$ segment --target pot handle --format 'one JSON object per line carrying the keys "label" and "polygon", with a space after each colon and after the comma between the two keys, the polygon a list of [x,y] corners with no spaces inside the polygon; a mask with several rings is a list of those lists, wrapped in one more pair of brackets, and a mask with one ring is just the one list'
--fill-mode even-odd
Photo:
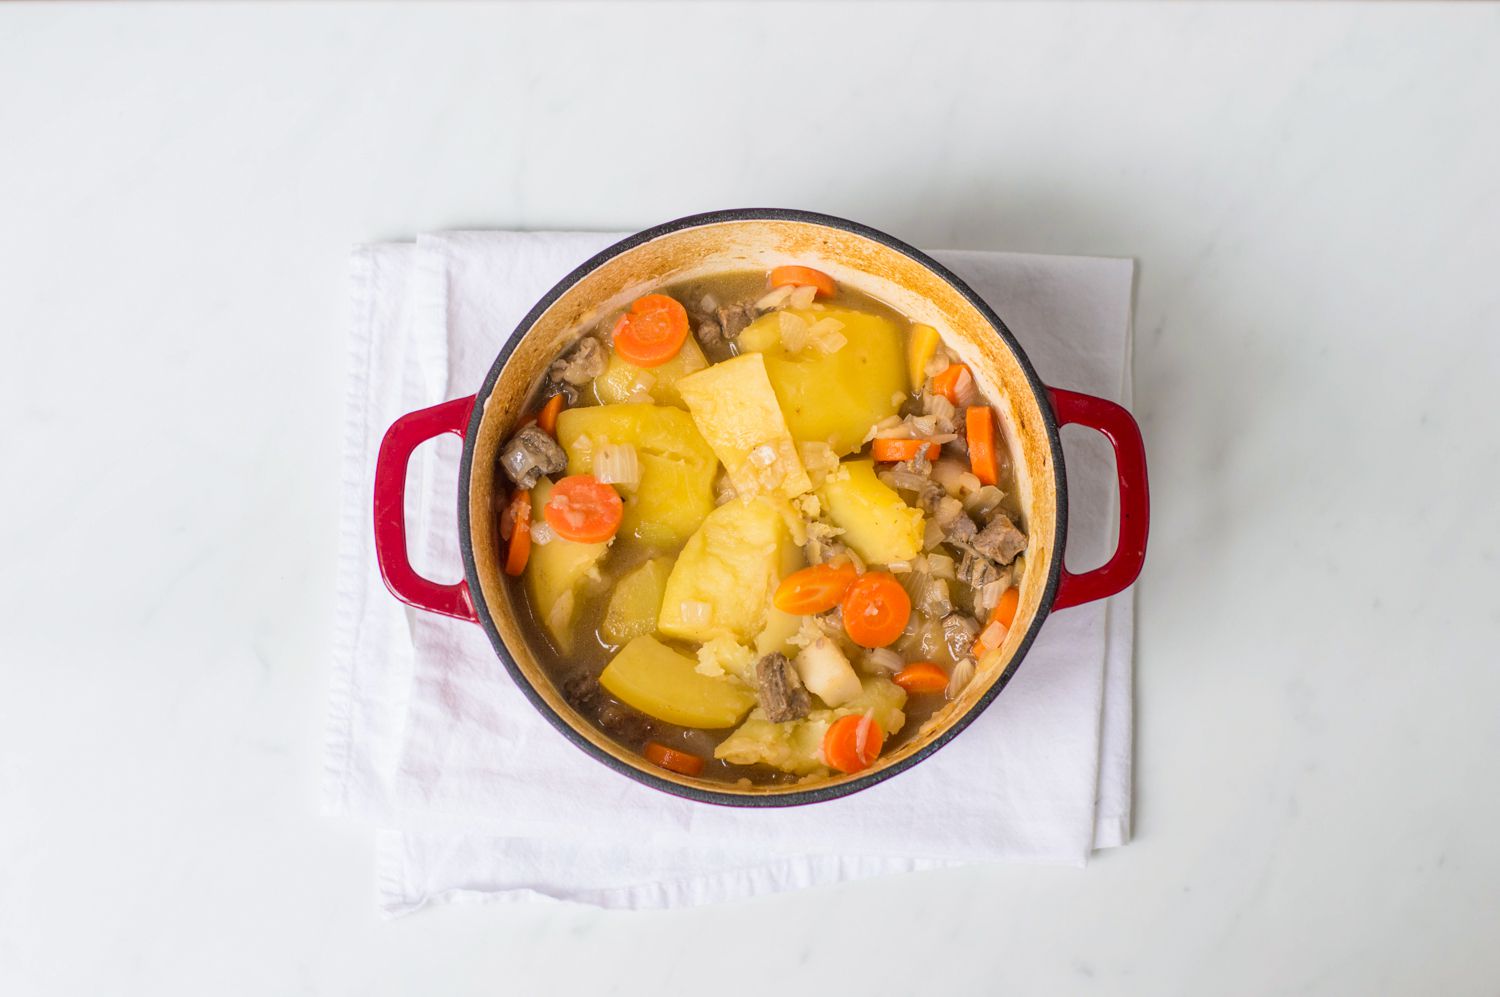
{"label": "pot handle", "polygon": [[447,432],[463,437],[475,400],[471,395],[407,414],[397,419],[386,432],[379,448],[374,477],[374,533],[376,557],[384,583],[396,598],[416,608],[472,622],[479,621],[466,581],[449,584],[436,583],[419,575],[409,562],[406,536],[405,493],[408,465],[412,453],[421,444]]}
{"label": "pot handle", "polygon": [[1062,565],[1059,588],[1052,609],[1061,609],[1105,598],[1121,591],[1134,582],[1142,569],[1147,543],[1149,516],[1148,482],[1143,440],[1137,423],[1125,408],[1107,399],[1048,386],[1048,395],[1059,426],[1076,423],[1102,433],[1113,446],[1117,470],[1120,516],[1117,546],[1113,555],[1105,564],[1091,571],[1075,574]]}

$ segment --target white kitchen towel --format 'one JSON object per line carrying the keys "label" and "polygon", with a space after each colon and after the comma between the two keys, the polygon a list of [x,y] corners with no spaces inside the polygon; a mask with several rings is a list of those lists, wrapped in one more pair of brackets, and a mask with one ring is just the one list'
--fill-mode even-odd
{"label": "white kitchen towel", "polygon": [[[355,255],[338,644],[328,742],[328,809],[380,823],[380,895],[383,908],[396,913],[433,901],[551,896],[610,906],[657,906],[699,903],[883,872],[957,863],[1006,859],[1082,863],[1091,849],[1122,843],[1129,834],[1132,604],[1131,595],[1053,615],[1011,686],[971,728],[923,765],[849,799],[794,810],[740,811],[689,803],[640,787],[588,759],[537,716],[509,679],[477,627],[400,608],[380,587],[369,548],[370,488],[374,450],[385,427],[403,412],[472,391],[520,317],[546,288],[616,236],[574,233],[458,233],[419,238],[417,246],[369,246]],[[958,252],[937,254],[993,304],[1027,348],[1044,381],[1129,402],[1131,261]],[[455,443],[417,460],[408,502],[414,562],[436,578],[457,577]],[[1113,541],[1114,491],[1109,454],[1102,442],[1068,430],[1068,466],[1073,508],[1068,558],[1075,568],[1102,561]]]}

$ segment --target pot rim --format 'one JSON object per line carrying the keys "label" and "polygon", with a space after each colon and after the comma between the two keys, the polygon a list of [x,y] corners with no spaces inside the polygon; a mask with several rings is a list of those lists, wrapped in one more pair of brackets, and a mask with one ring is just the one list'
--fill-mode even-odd
{"label": "pot rim", "polygon": [[[463,442],[457,489],[459,543],[465,576],[479,623],[507,671],[533,707],[570,742],[621,775],[662,792],[696,802],[735,807],[772,808],[799,806],[842,798],[888,780],[929,757],[963,731],[988,708],[1013,677],[1051,611],[1057,595],[1065,554],[1068,516],[1067,483],[1058,423],[1045,387],[1023,348],[992,308],[961,278],[924,252],[877,229],[836,216],[798,209],[738,208],[687,215],[634,233],[602,250],[562,278],[522,318],[498,354],[476,394]],[[524,674],[496,627],[481,585],[474,556],[468,509],[474,448],[487,403],[510,356],[538,319],[564,294],[608,260],[658,238],[684,230],[729,222],[769,220],[799,222],[841,230],[869,239],[912,259],[948,283],[983,316],[1007,345],[1023,372],[1041,413],[1052,459],[1056,522],[1048,575],[1036,614],[1005,667],[988,690],[929,743],[898,762],[846,781],[781,793],[738,794],[679,784],[625,763],[594,745],[548,704]]]}

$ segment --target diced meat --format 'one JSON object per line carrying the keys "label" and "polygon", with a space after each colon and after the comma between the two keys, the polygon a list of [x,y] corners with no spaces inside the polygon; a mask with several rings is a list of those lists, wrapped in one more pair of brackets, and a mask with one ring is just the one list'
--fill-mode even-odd
{"label": "diced meat", "polygon": [[944,639],[951,656],[956,661],[968,654],[980,629],[976,620],[964,614],[955,612],[944,617],[941,622]]}
{"label": "diced meat", "polygon": [[755,303],[747,301],[718,307],[714,312],[723,340],[731,341],[737,338],[740,334],[756,317]]}
{"label": "diced meat", "polygon": [[998,579],[999,571],[995,564],[987,558],[970,551],[965,551],[956,570],[956,579],[976,592],[990,582]]}
{"label": "diced meat", "polygon": [[601,341],[595,336],[588,336],[583,338],[567,353],[554,362],[549,368],[549,374],[558,380],[568,384],[580,386],[586,384],[604,371],[608,360],[607,352]]}
{"label": "diced meat", "polygon": [[952,543],[967,546],[978,533],[978,528],[971,518],[965,514],[960,514],[948,526],[945,533],[945,539]]}
{"label": "diced meat", "polygon": [[696,316],[695,335],[701,346],[710,349],[722,345],[724,341],[721,327],[717,319],[711,315]]}
{"label": "diced meat", "polygon": [[1001,565],[1009,565],[1027,546],[1027,537],[1003,512],[996,512],[991,522],[968,543],[978,553]]}
{"label": "diced meat", "polygon": [[577,674],[564,681],[561,687],[565,697],[581,712],[591,717],[608,733],[625,743],[638,744],[654,733],[654,725],[649,719],[630,708],[615,701],[606,695],[596,678],[586,674]]}
{"label": "diced meat", "polygon": [[918,475],[927,476],[932,473],[932,463],[926,454],[926,450],[921,450],[909,460],[899,462],[895,465],[895,469],[902,470]]}
{"label": "diced meat", "polygon": [[793,667],[785,656],[779,653],[773,653],[761,658],[756,667],[757,691],[759,702],[768,719],[775,723],[801,719],[807,716],[811,707],[810,697]]}
{"label": "diced meat", "polygon": [[535,486],[541,476],[562,472],[567,466],[567,455],[551,436],[543,430],[533,424],[520,429],[502,448],[499,464],[518,489],[529,489]]}

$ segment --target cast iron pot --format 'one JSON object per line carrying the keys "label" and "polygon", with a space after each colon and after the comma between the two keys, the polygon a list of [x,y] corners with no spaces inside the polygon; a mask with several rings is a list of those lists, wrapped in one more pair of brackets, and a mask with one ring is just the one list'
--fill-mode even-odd
{"label": "cast iron pot", "polygon": [[[843,797],[894,776],[927,758],[970,724],[1007,685],[1050,612],[1110,596],[1134,582],[1143,564],[1148,528],[1147,474],[1140,430],[1125,408],[1107,400],[1043,385],[1006,325],[975,292],[935,260],[889,235],[843,219],[801,211],[746,208],[691,216],[648,229],[611,246],[569,274],[534,306],[494,362],[477,393],[403,416],[389,428],[379,450],[374,486],[374,523],[377,560],[388,588],[404,603],[482,626],[504,666],[536,709],[574,744],[621,775],[674,795],[709,803],[756,807],[800,805]],[[528,615],[518,607],[518,587],[507,583],[492,501],[494,460],[498,449],[536,402],[531,398],[551,360],[600,318],[663,284],[726,271],[761,270],[792,262],[817,267],[841,282],[884,300],[914,321],[934,325],[974,373],[987,397],[997,403],[999,422],[1017,459],[1017,485],[1030,540],[1018,611],[996,666],[980,674],[911,738],[863,772],[808,785],[742,787],[662,770],[606,737],[565,700],[538,660]],[[409,456],[418,445],[446,432],[464,440],[456,498],[465,580],[441,585],[419,576],[408,562],[403,495]],[[1058,427],[1073,422],[1102,432],[1115,447],[1120,503],[1119,540],[1112,558],[1095,570],[1075,575],[1064,568],[1068,494]]]}

